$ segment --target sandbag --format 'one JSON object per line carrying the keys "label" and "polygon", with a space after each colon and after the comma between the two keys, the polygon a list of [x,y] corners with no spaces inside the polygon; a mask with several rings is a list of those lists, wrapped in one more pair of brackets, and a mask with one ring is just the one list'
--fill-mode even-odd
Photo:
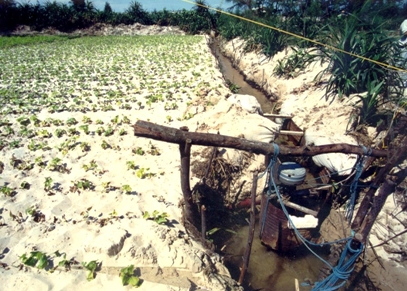
{"label": "sandbag", "polygon": [[263,115],[263,110],[262,112],[261,106],[256,97],[250,95],[238,94],[232,94],[227,100],[232,103],[240,106],[249,113],[253,113],[252,114],[256,113],[262,115]]}
{"label": "sandbag", "polygon": [[[313,162],[318,166],[327,168],[329,172],[337,174],[341,176],[344,175],[349,175],[352,171],[355,164],[358,156],[355,154],[331,153],[325,154],[316,155],[312,157]],[[315,145],[315,146],[331,144],[342,143],[353,144],[357,144],[354,139],[349,136],[332,136],[328,137],[322,136],[306,131],[304,136],[306,145]]]}

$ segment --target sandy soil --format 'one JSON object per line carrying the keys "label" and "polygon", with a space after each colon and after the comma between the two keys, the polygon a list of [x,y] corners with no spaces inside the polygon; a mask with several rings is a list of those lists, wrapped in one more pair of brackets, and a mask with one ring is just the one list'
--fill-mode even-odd
{"label": "sandy soil", "polygon": [[[8,165],[13,154],[20,159],[32,159],[33,155],[23,148],[12,151],[1,151],[1,159],[6,166],[2,173],[2,182],[7,182],[19,191],[13,198],[0,196],[1,223],[0,232],[0,271],[3,279],[2,290],[28,289],[33,290],[112,290],[120,288],[119,270],[133,263],[142,283],[140,290],[240,290],[223,264],[220,256],[204,248],[189,235],[181,223],[181,210],[179,206],[181,196],[178,146],[135,137],[131,134],[123,136],[116,134],[105,140],[112,146],[104,151],[100,146],[100,141],[96,135],[81,135],[81,141],[90,143],[91,152],[84,152],[77,146],[62,159],[70,173],[60,173],[37,167],[29,171],[17,171]],[[276,60],[283,58],[289,52],[282,52],[272,59],[266,59],[263,55],[255,53],[244,54],[242,48],[243,42],[238,39],[225,45],[225,50],[249,79],[259,83],[265,91],[280,101],[285,114],[292,114],[295,122],[311,134],[336,137],[340,140],[345,140],[346,125],[352,108],[349,104],[337,102],[329,104],[323,98],[323,89],[314,84],[314,77],[322,68],[315,65],[291,80],[278,79],[272,75]],[[201,90],[194,93],[191,104],[187,99],[181,101],[183,105],[173,112],[174,117],[171,123],[160,117],[165,114],[162,108],[155,106],[134,111],[136,118],[178,128],[185,125],[192,131],[218,133],[233,136],[249,136],[255,127],[265,121],[261,116],[250,114],[238,106],[227,101],[230,92],[218,70],[212,75],[203,74],[202,81],[217,85],[217,90]],[[386,261],[386,269],[368,267],[368,271],[375,279],[376,285],[385,290],[403,290],[407,282],[407,277],[402,275],[404,250],[407,236],[400,236],[398,240],[393,240],[395,250],[394,258],[382,247],[375,248],[381,259]],[[51,274],[50,269],[39,270],[21,265],[20,256],[36,250],[47,253],[50,262],[57,265],[61,258],[54,255],[56,251],[66,254],[66,258],[79,262],[97,261],[101,263],[94,280],[86,281],[87,272],[74,264],[69,272],[60,267]],[[376,236],[379,241],[387,238],[404,227],[398,222],[384,215],[385,225],[391,225],[391,230],[387,227]],[[242,171],[242,180],[252,176],[252,170],[262,167],[264,157],[252,156],[249,163]],[[153,221],[144,219],[143,213],[155,211],[168,213],[169,223],[160,225]],[[72,181],[77,181],[83,178],[89,179],[95,185],[94,189],[71,192]],[[138,25],[116,34],[152,34],[161,27],[145,28]],[[92,120],[101,119],[107,124],[117,115],[125,113],[116,111],[111,113],[86,113]],[[136,178],[136,170],[127,168],[127,160],[134,160],[139,168],[145,168],[151,175],[142,179]],[[240,181],[233,184],[231,193],[243,187],[240,199],[247,197],[251,186]],[[146,154],[140,157],[131,150],[139,146],[150,151],[157,148],[161,155]],[[67,116],[62,113],[50,114],[44,110],[39,116],[40,120],[49,117],[66,120]],[[224,156],[233,161],[242,161],[241,154],[227,149]],[[44,190],[44,180],[48,176],[55,182],[50,196]],[[211,55],[206,37],[202,37],[201,53]],[[42,154],[45,161],[49,161],[59,154],[53,149]],[[202,147],[193,147],[193,160],[201,160]],[[192,119],[179,121],[175,118],[189,112],[195,114]],[[82,164],[89,164],[94,160],[98,167],[88,171],[82,168]],[[114,28],[100,27],[95,34],[109,34]],[[132,191],[127,194],[120,190],[122,185],[131,185]],[[21,180],[28,181],[30,189],[19,189]],[[388,212],[394,212],[396,208],[389,197]],[[330,227],[323,235],[328,239],[334,236]],[[38,216],[31,216],[25,210],[34,208]],[[112,181],[110,190],[102,186],[105,181]],[[226,203],[236,201],[236,197],[225,197]],[[79,112],[73,116],[78,120],[82,120],[83,114]],[[165,32],[182,34],[173,27]],[[190,182],[192,186],[200,180],[193,176]],[[130,125],[121,124],[128,132],[132,132]],[[369,252],[367,259],[371,261],[375,260]],[[397,216],[402,222],[406,221],[405,216]],[[372,235],[371,241],[374,246],[377,242]],[[213,56],[213,64],[217,67],[216,60]],[[390,275],[396,279],[389,282]]]}

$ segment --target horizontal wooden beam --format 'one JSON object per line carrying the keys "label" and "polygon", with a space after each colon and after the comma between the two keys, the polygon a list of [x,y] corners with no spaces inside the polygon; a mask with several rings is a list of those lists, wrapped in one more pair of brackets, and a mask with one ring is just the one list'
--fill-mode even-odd
{"label": "horizontal wooden beam", "polygon": [[[160,125],[145,121],[139,120],[133,126],[135,136],[144,137],[156,140],[178,144],[189,143],[193,145],[222,147],[238,149],[257,154],[269,155],[274,154],[274,144],[245,140],[247,139],[216,134],[206,133],[201,133],[184,131],[174,128]],[[363,155],[364,153],[362,147],[349,144],[342,143],[340,144],[334,144],[318,146],[291,146],[279,145],[279,155],[302,156],[312,156],[325,153],[341,153]],[[387,157],[387,151],[383,150],[372,149],[370,155],[374,157]]]}

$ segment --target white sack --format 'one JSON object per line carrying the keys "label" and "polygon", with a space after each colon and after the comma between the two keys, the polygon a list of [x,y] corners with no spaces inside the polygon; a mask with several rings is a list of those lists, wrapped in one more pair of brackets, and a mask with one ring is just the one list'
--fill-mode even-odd
{"label": "white sack", "polygon": [[[303,217],[298,217],[290,215],[290,218],[292,222],[297,229],[311,228],[315,228],[318,224],[318,219],[315,217],[311,215],[306,215]],[[289,221],[288,222],[287,221],[289,229],[293,229],[293,228]]]}
{"label": "white sack", "polygon": [[[357,155],[353,154],[333,153],[323,154],[317,155],[312,158],[313,162],[318,166],[322,167],[326,167],[331,173],[336,173],[341,176],[342,175],[349,175],[352,171],[355,164],[357,160]],[[315,135],[306,131],[304,136],[306,145],[316,145],[314,146],[333,144],[339,143],[358,144],[349,136],[332,136],[328,137]]]}
{"label": "white sack", "polygon": [[254,141],[269,143],[275,140],[276,136],[280,129],[280,125],[277,124],[269,119],[262,116],[253,114],[242,118],[241,122],[237,125],[240,131],[244,136],[244,138],[249,140]]}
{"label": "white sack", "polygon": [[232,103],[240,106],[245,110],[250,113],[256,113],[262,115],[263,115],[263,110],[262,112],[261,106],[257,99],[254,96],[241,94],[232,94],[227,100]]}

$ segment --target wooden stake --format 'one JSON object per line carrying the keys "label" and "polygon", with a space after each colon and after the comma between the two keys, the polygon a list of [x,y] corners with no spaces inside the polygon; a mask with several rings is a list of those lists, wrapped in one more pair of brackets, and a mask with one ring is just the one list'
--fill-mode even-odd
{"label": "wooden stake", "polygon": [[247,244],[245,252],[243,259],[243,264],[241,270],[241,271],[238,282],[241,285],[243,282],[246,271],[248,268],[253,240],[255,228],[255,208],[256,200],[257,178],[258,174],[256,171],[253,175],[253,183],[251,191],[251,208],[250,219],[249,232]]}

